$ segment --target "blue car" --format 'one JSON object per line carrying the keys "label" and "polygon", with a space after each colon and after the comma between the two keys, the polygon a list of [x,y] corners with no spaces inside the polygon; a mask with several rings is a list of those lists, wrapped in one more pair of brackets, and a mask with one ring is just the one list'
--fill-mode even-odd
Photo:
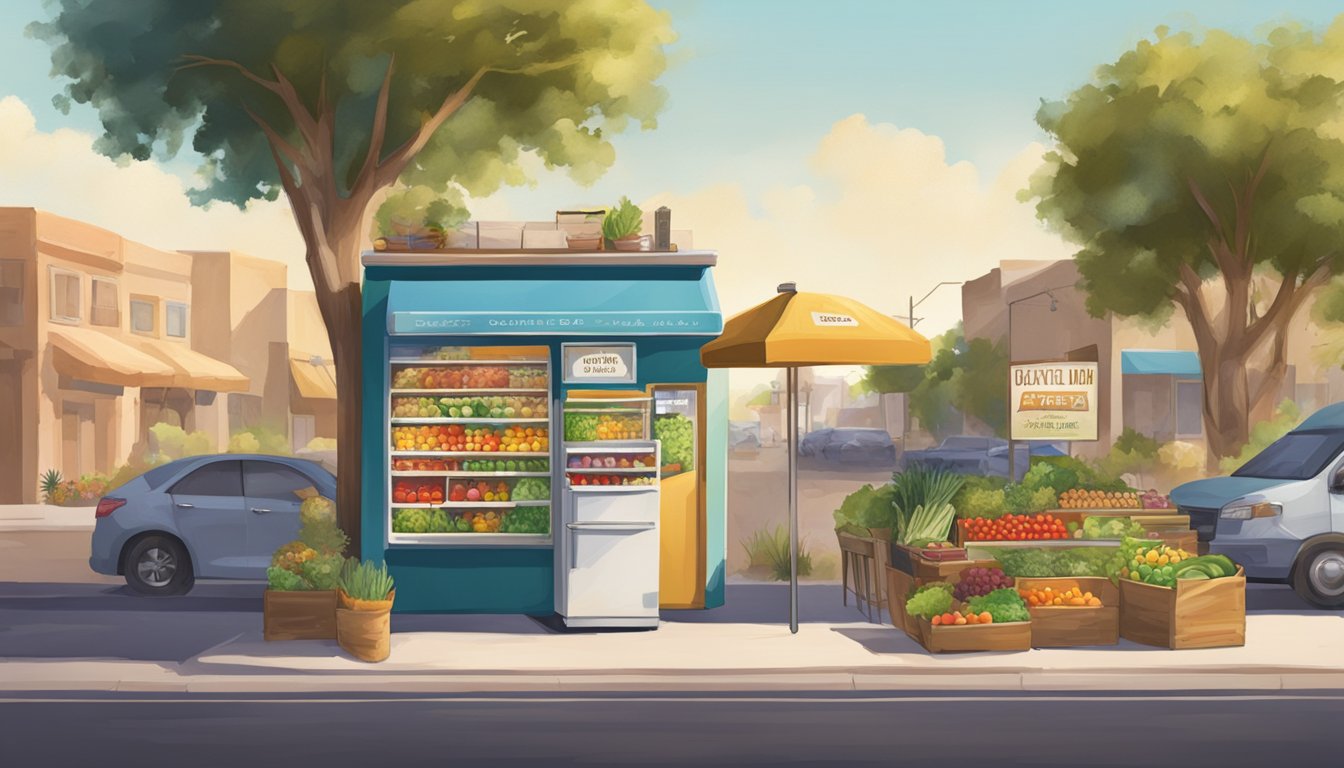
{"label": "blue car", "polygon": [[[1008,441],[1002,438],[968,435],[946,437],[939,446],[931,449],[905,451],[902,464],[906,469],[916,464],[929,468],[936,468],[961,474],[1008,477],[1010,470]],[[1015,446],[1016,464],[1013,468],[1016,482],[1020,482],[1028,470],[1031,456],[1052,456],[1064,455],[1050,444],[1017,442]]]}
{"label": "blue car", "polygon": [[274,550],[297,537],[301,500],[313,494],[335,498],[336,477],[312,461],[276,456],[231,454],[185,458],[157,467],[106,494],[98,503],[89,563],[96,573],[124,576],[131,589],[146,595],[182,595],[190,590],[196,579],[263,579]]}
{"label": "blue car", "polygon": [[805,435],[799,445],[798,452],[801,464],[817,467],[850,468],[875,468],[890,469],[896,466],[896,449],[890,436],[885,430],[873,428],[823,428]]}

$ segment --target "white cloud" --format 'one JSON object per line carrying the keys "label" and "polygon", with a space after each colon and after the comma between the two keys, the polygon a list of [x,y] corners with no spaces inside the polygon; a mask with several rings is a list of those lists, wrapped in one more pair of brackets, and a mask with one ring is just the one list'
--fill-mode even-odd
{"label": "white cloud", "polygon": [[[696,245],[716,249],[721,257],[715,278],[725,312],[732,313],[768,299],[779,282],[795,280],[801,289],[850,296],[890,314],[905,314],[910,295],[918,299],[939,281],[978,278],[1004,259],[1053,259],[1070,257],[1072,248],[1039,226],[1030,207],[1014,199],[1045,150],[1040,144],[1025,146],[997,177],[986,182],[969,162],[947,163],[942,140],[913,129],[870,123],[863,115],[855,115],[837,122],[819,142],[810,160],[797,162],[798,183],[771,188],[752,201],[739,184],[720,183],[687,195],[657,195],[645,206],[669,205],[679,226],[693,228]],[[932,333],[953,326],[961,316],[959,291],[947,286],[918,308],[922,330]]]}
{"label": "white cloud", "polygon": [[33,114],[19,98],[10,96],[0,99],[0,205],[33,207],[100,226],[135,241],[166,250],[234,250],[287,263],[291,288],[311,288],[302,241],[287,203],[282,199],[275,202],[253,201],[245,211],[218,202],[207,209],[192,206],[185,195],[186,183],[154,162],[117,163],[92,150],[93,136],[66,128],[44,133],[36,129]]}

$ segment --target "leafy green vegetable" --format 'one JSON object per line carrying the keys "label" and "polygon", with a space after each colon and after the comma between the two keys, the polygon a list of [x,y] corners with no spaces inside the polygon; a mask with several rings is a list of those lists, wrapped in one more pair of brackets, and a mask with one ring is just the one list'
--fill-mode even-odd
{"label": "leafy green vegetable", "polygon": [[927,589],[916,594],[906,602],[907,614],[927,619],[950,610],[952,603],[952,598],[950,590],[946,591],[942,589]]}
{"label": "leafy green vegetable", "polygon": [[638,234],[642,226],[642,210],[626,197],[622,197],[619,203],[612,209],[607,212],[602,224],[602,232],[604,237],[610,240],[615,240]]}
{"label": "leafy green vegetable", "polygon": [[1082,547],[1063,549],[1042,547],[1038,548],[993,548],[988,550],[1008,576],[1033,578],[1048,577],[1067,577],[1090,576],[1116,578],[1125,561],[1121,547]]}
{"label": "leafy green vegetable", "polygon": [[871,484],[867,484],[845,497],[840,506],[833,514],[837,529],[853,526],[862,529],[896,527],[895,488],[892,484],[885,484],[875,490]]}
{"label": "leafy green vegetable", "polygon": [[1091,540],[1121,540],[1127,537],[1140,537],[1144,535],[1145,528],[1131,517],[1108,517],[1090,516],[1083,521],[1083,538]]}
{"label": "leafy green vegetable", "polygon": [[927,591],[932,590],[941,590],[947,592],[950,596],[955,590],[954,585],[948,582],[931,582],[921,586],[913,587],[909,592],[906,600]]}
{"label": "leafy green vegetable", "polygon": [[1025,603],[1014,588],[1001,588],[992,591],[985,595],[970,598],[967,602],[968,609],[976,614],[988,611],[991,615],[995,623],[1025,621],[1029,620],[1030,616]]}
{"label": "leafy green vegetable", "polygon": [[275,566],[267,567],[267,583],[269,589],[279,591],[306,591],[312,589],[301,576],[283,568]]}
{"label": "leafy green vegetable", "polygon": [[680,464],[684,472],[694,469],[694,449],[695,433],[693,421],[681,414],[669,414],[656,417],[653,422],[654,437],[661,442],[662,461],[664,465]]}
{"label": "leafy green vegetable", "polygon": [[947,541],[955,517],[955,509],[950,502],[965,481],[961,475],[939,469],[930,469],[917,465],[893,476],[894,500],[896,510],[895,527],[896,539],[899,543],[909,545],[915,541]]}

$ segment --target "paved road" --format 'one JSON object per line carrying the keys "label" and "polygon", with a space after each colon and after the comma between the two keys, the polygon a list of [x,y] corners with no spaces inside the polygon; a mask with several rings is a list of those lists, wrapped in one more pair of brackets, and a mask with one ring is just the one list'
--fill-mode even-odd
{"label": "paved road", "polygon": [[919,696],[896,699],[781,694],[768,697],[414,698],[311,700],[222,699],[139,696],[43,703],[29,698],[0,702],[0,752],[10,765],[73,766],[191,765],[196,766],[278,765],[513,766],[815,766],[854,765],[1119,766],[1166,765],[1196,768],[1201,766],[1338,765],[1338,724],[1344,715],[1344,699],[1333,697],[1268,696],[1176,698],[1038,696]]}

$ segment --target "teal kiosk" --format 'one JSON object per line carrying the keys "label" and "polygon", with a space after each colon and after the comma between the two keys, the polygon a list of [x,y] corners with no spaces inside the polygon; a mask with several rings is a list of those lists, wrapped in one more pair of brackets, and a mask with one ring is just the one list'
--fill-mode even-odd
{"label": "teal kiosk", "polygon": [[363,255],[363,419],[361,556],[386,562],[397,583],[396,612],[514,613],[542,616],[556,611],[554,569],[559,508],[564,484],[577,480],[561,465],[564,442],[660,440],[661,466],[617,466],[604,474],[589,469],[582,482],[659,482],[659,607],[709,609],[723,604],[726,555],[727,373],[707,370],[700,363],[699,348],[722,331],[723,323],[711,273],[717,256],[709,251],[624,253],[459,251],[398,253],[375,251]]}

